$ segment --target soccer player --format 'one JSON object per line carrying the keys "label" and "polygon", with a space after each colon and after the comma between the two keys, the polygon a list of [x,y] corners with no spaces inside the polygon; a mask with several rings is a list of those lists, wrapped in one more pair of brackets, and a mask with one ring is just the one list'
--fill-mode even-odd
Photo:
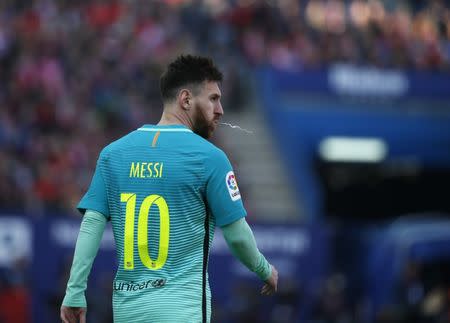
{"label": "soccer player", "polygon": [[215,226],[219,226],[232,253],[264,282],[261,293],[269,296],[277,290],[278,273],[258,250],[253,234],[245,219],[246,213],[230,162],[224,153],[208,141],[223,114],[220,86],[222,74],[209,58],[188,55],[179,57],[170,64],[160,80],[160,86],[164,107],[161,119],[157,125],[145,125],[105,147],[100,154],[90,188],[78,204],[78,209],[84,214],[75,249],[75,253],[65,296],[61,309],[61,318],[64,323],[85,322],[87,305],[84,293],[87,285],[87,280],[107,221],[111,221],[115,239],[118,268],[113,284],[113,314],[115,323],[184,322],[209,322],[211,314],[211,298],[207,270],[209,251],[213,237]]}

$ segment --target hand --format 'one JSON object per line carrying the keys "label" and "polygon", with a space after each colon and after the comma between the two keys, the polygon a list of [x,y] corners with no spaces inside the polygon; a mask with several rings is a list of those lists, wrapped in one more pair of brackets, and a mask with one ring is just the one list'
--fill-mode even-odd
{"label": "hand", "polygon": [[86,323],[86,313],[87,309],[84,307],[70,307],[62,305],[61,307],[60,314],[61,319],[63,323]]}
{"label": "hand", "polygon": [[266,280],[264,285],[261,290],[261,294],[263,295],[267,295],[268,296],[273,294],[277,291],[278,277],[278,272],[274,266],[272,265],[271,264],[272,271],[271,276]]}

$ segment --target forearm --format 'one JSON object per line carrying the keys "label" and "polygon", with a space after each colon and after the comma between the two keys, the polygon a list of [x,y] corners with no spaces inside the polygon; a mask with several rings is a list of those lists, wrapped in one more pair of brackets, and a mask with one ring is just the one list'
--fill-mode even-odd
{"label": "forearm", "polygon": [[98,251],[107,220],[102,214],[91,210],[87,210],[83,218],[76,244],[74,256],[69,279],[67,286],[66,293],[62,305],[74,307],[86,307],[85,291],[87,286],[87,280],[95,258]]}
{"label": "forearm", "polygon": [[244,218],[241,219],[221,228],[225,239],[233,255],[237,258],[250,270],[256,273],[261,280],[265,281],[271,276],[271,266],[258,249],[256,243],[254,236],[250,228]]}

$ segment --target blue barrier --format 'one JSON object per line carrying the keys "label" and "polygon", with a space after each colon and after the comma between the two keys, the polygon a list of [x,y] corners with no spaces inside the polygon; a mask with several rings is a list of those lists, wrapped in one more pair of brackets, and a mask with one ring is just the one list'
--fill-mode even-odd
{"label": "blue barrier", "polygon": [[[28,274],[31,285],[33,322],[58,322],[59,307],[67,280],[80,223],[80,219],[68,218],[62,216],[37,219],[33,219],[23,216],[0,215],[0,241],[8,241],[0,245],[0,267],[14,268],[15,259],[24,258],[29,262]],[[308,314],[308,307],[312,306],[313,295],[326,274],[327,266],[327,233],[325,228],[283,224],[263,225],[252,225],[259,248],[278,268],[285,282],[290,281],[294,290],[302,290],[302,300],[298,299],[296,308],[301,308],[303,316]],[[255,299],[260,298],[258,291],[262,283],[231,255],[219,229],[216,233],[211,250],[209,269],[211,288],[216,309],[227,308],[238,287],[246,285],[253,286]],[[89,280],[87,297],[91,307],[89,312],[92,317],[99,315],[98,301],[110,306],[110,294],[111,281],[117,266],[113,234],[110,226],[108,225],[103,237],[100,249]],[[12,247],[16,253],[11,254]]]}

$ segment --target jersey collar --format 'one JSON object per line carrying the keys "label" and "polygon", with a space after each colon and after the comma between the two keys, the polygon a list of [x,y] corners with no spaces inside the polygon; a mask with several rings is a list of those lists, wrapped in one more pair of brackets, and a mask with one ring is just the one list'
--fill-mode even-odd
{"label": "jersey collar", "polygon": [[146,124],[136,130],[141,131],[149,131],[174,132],[191,132],[193,131],[184,125],[177,124],[175,125],[154,125]]}

